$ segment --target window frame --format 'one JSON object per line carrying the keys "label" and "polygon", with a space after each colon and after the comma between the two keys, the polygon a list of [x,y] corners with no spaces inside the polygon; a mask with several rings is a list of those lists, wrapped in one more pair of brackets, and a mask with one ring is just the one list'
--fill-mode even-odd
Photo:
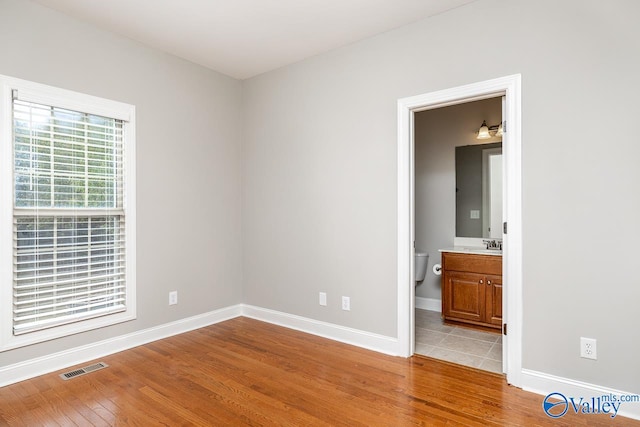
{"label": "window frame", "polygon": [[[136,316],[136,152],[135,129],[135,106],[124,103],[38,83],[0,75],[0,275],[0,352],[133,320]],[[124,191],[122,203],[125,221],[125,251],[126,309],[123,311],[78,321],[18,335],[14,335],[13,328],[13,243],[14,193],[15,189],[13,152],[14,148],[13,133],[13,89],[18,91],[19,99],[91,114],[122,120],[123,124],[123,139]],[[77,216],[83,216],[82,212],[78,212]]]}

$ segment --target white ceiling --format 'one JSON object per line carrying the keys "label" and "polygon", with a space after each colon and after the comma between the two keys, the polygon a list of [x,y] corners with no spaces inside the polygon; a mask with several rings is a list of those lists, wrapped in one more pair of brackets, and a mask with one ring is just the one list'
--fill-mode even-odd
{"label": "white ceiling", "polygon": [[471,2],[476,0],[34,0],[38,3],[166,52],[239,79],[244,79],[365,38],[390,30]]}

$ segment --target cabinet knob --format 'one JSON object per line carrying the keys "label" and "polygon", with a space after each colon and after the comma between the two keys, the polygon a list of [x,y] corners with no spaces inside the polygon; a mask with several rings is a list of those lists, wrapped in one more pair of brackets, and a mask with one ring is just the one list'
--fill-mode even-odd
{"label": "cabinet knob", "polygon": [[483,284],[484,283],[483,279],[480,279],[479,284]]}
{"label": "cabinet knob", "polygon": [[491,280],[487,280],[487,285],[491,285]]}

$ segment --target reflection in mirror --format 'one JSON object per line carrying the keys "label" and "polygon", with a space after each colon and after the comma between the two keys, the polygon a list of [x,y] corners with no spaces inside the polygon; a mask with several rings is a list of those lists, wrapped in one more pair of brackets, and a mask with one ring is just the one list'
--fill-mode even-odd
{"label": "reflection in mirror", "polygon": [[456,154],[455,158],[456,170],[456,237],[489,238],[502,239],[502,143],[497,143],[485,144],[456,147]]}

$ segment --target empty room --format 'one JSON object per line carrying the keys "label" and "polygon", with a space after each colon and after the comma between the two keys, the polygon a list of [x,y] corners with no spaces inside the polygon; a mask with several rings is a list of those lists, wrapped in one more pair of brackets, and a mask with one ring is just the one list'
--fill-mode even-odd
{"label": "empty room", "polygon": [[640,283],[634,268],[640,239],[640,148],[637,125],[640,114],[640,3],[634,0],[244,0],[109,0],[0,0],[0,425],[204,425],[471,425],[475,426],[584,425],[640,425],[640,333],[636,330]]}

